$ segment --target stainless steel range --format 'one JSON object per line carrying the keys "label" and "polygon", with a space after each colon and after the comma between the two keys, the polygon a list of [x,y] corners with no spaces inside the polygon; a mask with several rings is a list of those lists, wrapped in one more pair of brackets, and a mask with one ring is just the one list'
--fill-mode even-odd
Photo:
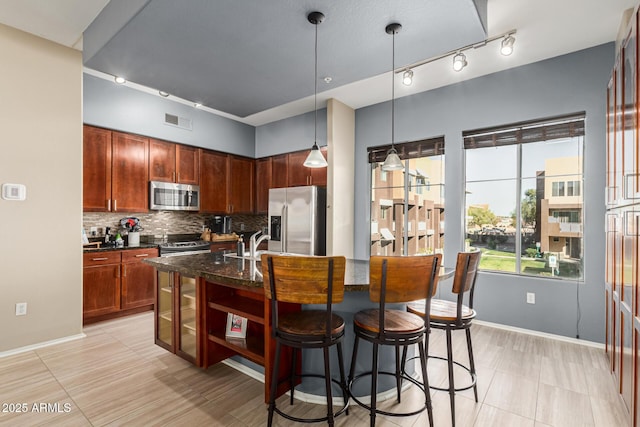
{"label": "stainless steel range", "polygon": [[161,257],[188,255],[203,253],[210,253],[210,242],[199,240],[196,241],[168,242],[159,244],[159,252]]}

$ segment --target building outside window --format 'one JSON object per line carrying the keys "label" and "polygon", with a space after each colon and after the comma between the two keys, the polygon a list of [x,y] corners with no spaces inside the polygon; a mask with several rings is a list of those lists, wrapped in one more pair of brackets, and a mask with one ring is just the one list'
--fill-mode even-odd
{"label": "building outside window", "polygon": [[398,153],[404,164],[404,170],[384,172],[381,168],[390,146],[369,148],[369,160],[371,167],[371,255],[417,255],[443,252],[444,238],[444,138],[440,137],[426,140],[395,144]]}
{"label": "building outside window", "polygon": [[582,279],[583,235],[583,203],[580,186],[583,181],[583,162],[584,114],[563,117],[464,132],[466,172],[466,244],[483,252],[480,268],[485,270],[526,275]]}

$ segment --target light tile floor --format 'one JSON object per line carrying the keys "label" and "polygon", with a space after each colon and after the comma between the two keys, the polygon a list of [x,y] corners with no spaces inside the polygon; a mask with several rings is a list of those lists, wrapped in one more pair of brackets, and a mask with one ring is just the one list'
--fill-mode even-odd
{"label": "light tile floor", "polygon": [[[0,426],[147,426],[156,425],[179,426],[262,426],[266,424],[266,407],[263,401],[263,384],[223,364],[218,364],[204,371],[153,344],[153,313],[138,315],[85,327],[86,338],[0,359]],[[475,402],[471,390],[456,394],[456,425],[480,427],[553,426],[596,426],[609,427],[630,425],[628,415],[608,370],[608,360],[603,350],[474,324],[472,331],[478,375],[479,403]],[[435,390],[432,394],[435,426],[451,426],[448,394]],[[337,426],[369,426],[368,412],[352,403],[349,415],[336,419]],[[423,414],[407,418],[377,417],[377,426],[428,426],[427,415]],[[431,384],[443,386],[447,382],[446,364],[430,358],[429,373]],[[293,407],[294,414],[323,416],[324,406],[297,402]],[[443,335],[435,331],[430,340],[430,354],[446,355]],[[454,353],[463,363],[467,362],[463,333],[454,334]],[[421,399],[416,389],[409,389],[403,393],[403,406]],[[294,424],[276,415],[274,426],[289,426]],[[393,407],[395,401],[386,401],[384,405]],[[284,396],[279,404],[288,405]]]}

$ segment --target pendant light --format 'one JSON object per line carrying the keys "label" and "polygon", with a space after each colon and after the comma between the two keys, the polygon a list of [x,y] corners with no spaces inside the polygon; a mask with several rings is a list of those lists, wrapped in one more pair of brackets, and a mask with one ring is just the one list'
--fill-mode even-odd
{"label": "pendant light", "polygon": [[315,112],[314,123],[314,143],[310,152],[303,164],[305,167],[314,168],[320,168],[327,167],[328,163],[322,154],[317,144],[317,67],[318,35],[318,30],[317,26],[324,20],[325,16],[320,12],[315,11],[309,14],[307,18],[309,22],[315,26],[315,62],[314,85],[314,108]]}
{"label": "pendant light", "polygon": [[391,109],[391,149],[387,152],[387,156],[382,166],[382,171],[391,171],[404,169],[401,159],[400,159],[394,146],[394,92],[395,94],[394,86],[395,64],[395,34],[399,32],[402,27],[399,23],[391,23],[385,29],[387,34],[391,34],[393,38],[392,56],[391,85],[392,90]]}

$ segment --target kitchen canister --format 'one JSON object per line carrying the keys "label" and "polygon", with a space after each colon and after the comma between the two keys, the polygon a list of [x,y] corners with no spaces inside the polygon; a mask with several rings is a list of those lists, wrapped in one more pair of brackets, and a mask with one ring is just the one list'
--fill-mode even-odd
{"label": "kitchen canister", "polygon": [[129,232],[128,235],[128,246],[131,247],[139,246],[140,244],[140,233],[138,232]]}

